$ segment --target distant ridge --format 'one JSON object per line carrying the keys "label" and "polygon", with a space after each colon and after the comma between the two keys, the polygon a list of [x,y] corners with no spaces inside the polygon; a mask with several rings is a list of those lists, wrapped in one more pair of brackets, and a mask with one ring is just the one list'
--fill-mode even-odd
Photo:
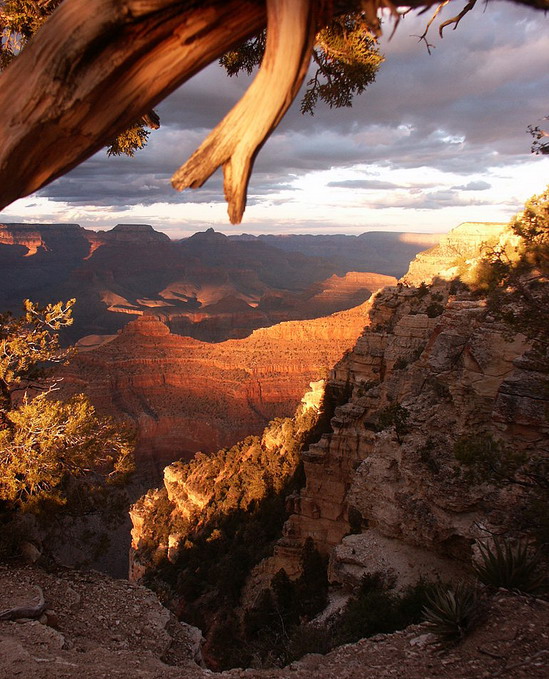
{"label": "distant ridge", "polygon": [[262,242],[289,252],[299,252],[303,254],[330,259],[335,264],[338,274],[350,271],[365,272],[375,272],[400,277],[407,271],[409,263],[418,253],[437,244],[443,234],[404,232],[370,231],[357,235],[333,234],[324,235],[304,234],[264,234],[256,236],[250,234],[234,235],[228,237],[233,241]]}
{"label": "distant ridge", "polygon": [[368,233],[357,236],[227,236],[211,228],[175,242],[148,224],[119,224],[107,231],[94,231],[75,224],[0,224],[0,310],[18,311],[25,297],[44,304],[53,300],[76,298],[75,323],[66,330],[65,342],[75,342],[87,335],[112,335],[137,316],[150,313],[167,323],[173,333],[216,342],[247,336],[255,329],[284,321],[316,318],[362,304],[378,286],[379,275],[402,275],[415,255],[427,246],[415,234]]}

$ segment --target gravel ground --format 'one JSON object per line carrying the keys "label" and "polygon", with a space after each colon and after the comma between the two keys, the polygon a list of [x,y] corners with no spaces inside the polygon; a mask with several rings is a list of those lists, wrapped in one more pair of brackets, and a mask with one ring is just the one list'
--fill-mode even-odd
{"label": "gravel ground", "polygon": [[[15,568],[0,566],[0,610],[37,603],[40,586],[47,602],[47,610],[40,620],[0,621],[0,679],[28,678],[47,679],[206,679],[214,674],[197,665],[200,636],[198,630],[177,622],[150,591],[123,580],[113,580],[97,572],[63,570],[51,574],[33,567]],[[326,656],[310,655],[286,668],[273,670],[240,669],[222,673],[223,678],[245,677],[250,679],[412,679],[549,679],[549,605],[546,601],[500,591],[489,601],[482,621],[468,637],[452,648],[441,649],[425,625],[417,625],[391,635],[381,635],[339,648]]]}

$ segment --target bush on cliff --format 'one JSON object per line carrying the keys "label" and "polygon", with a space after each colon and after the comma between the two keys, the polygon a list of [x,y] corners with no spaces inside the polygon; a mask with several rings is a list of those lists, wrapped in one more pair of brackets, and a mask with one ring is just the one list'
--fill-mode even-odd
{"label": "bush on cliff", "polygon": [[88,399],[80,393],[67,401],[54,400],[55,382],[47,377],[47,367],[65,360],[70,352],[60,349],[59,330],[72,322],[71,312],[74,302],[51,304],[43,307],[25,300],[23,316],[16,318],[10,313],[0,314],[0,463],[2,470],[0,481],[0,512],[3,523],[23,512],[31,512],[41,516],[43,522],[51,521],[52,510],[84,514],[100,506],[104,509],[104,485],[123,479],[132,467],[130,435],[116,427],[110,419],[98,416]]}
{"label": "bush on cliff", "polygon": [[334,641],[336,645],[355,642],[362,638],[379,633],[390,633],[418,622],[422,619],[422,611],[427,602],[428,595],[433,586],[421,580],[414,586],[409,587],[400,593],[393,590],[393,584],[383,572],[377,572],[363,576],[360,587],[356,593],[349,601],[336,623],[335,628]]}
{"label": "bush on cliff", "polygon": [[488,309],[494,316],[503,321],[515,332],[520,332],[533,339],[546,340],[549,323],[549,186],[544,192],[531,198],[525,205],[523,212],[519,213],[510,223],[510,236],[503,242],[489,249],[487,253],[470,272],[465,282],[487,295]]}
{"label": "bush on cliff", "polygon": [[454,445],[454,455],[460,466],[457,471],[468,483],[477,484],[490,483],[499,488],[514,487],[519,491],[515,505],[512,524],[515,531],[529,534],[545,552],[549,546],[549,460],[543,450],[536,450],[527,452],[512,450],[505,446],[488,432],[481,432],[476,434],[458,438]]}

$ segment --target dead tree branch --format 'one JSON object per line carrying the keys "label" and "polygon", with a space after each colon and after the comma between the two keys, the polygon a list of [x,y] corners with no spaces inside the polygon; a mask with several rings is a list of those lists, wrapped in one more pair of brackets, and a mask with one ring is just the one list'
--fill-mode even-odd
{"label": "dead tree branch", "polygon": [[423,41],[425,42],[428,53],[431,54],[431,48],[436,47],[432,44],[427,41],[427,35],[429,31],[431,26],[440,12],[451,0],[443,0],[437,7],[431,18],[427,24],[425,30],[423,34],[419,36],[415,35],[411,37],[417,37],[419,42]]}
{"label": "dead tree branch", "polygon": [[240,223],[245,208],[247,187],[255,156],[272,131],[278,124],[295,97],[306,74],[309,63],[316,30],[316,22],[312,13],[314,5],[310,0],[267,0],[267,36],[265,54],[259,71],[251,86],[242,98],[212,132],[188,161],[173,175],[172,184],[177,190],[200,187],[218,167],[223,166],[225,196],[229,206],[229,216],[232,223]]}
{"label": "dead tree branch", "polygon": [[265,24],[265,6],[253,0],[206,0],[200,3],[168,0],[65,0],[0,78],[0,209],[18,198],[33,192],[68,171],[100,149],[119,132],[153,108],[156,104],[190,77],[235,45],[260,30]]}
{"label": "dead tree branch", "polygon": [[[117,0],[64,0],[0,78],[0,209],[48,184],[94,154],[133,122],[150,112],[161,100],[212,61],[265,28],[268,2],[271,39],[270,55],[246,95],[173,179],[177,186],[198,186],[220,164],[224,166],[226,191],[232,221],[240,220],[245,203],[246,187],[256,153],[283,116],[297,90],[312,47],[311,33],[336,15],[361,9],[372,30],[380,30],[379,11],[389,11],[398,20],[398,9],[433,7],[438,0],[307,0]],[[299,29],[293,37],[287,27],[277,35],[276,22],[284,23],[286,15],[295,17]],[[515,0],[540,10],[549,9],[549,0]],[[474,7],[476,0],[471,0],[460,14],[442,25],[457,25],[463,16]],[[237,133],[236,141],[228,141],[230,124]],[[205,159],[209,152],[216,158]]]}
{"label": "dead tree branch", "polygon": [[443,29],[448,26],[453,24],[453,30],[455,30],[459,24],[462,18],[475,7],[477,0],[470,0],[468,3],[459,14],[443,22],[439,27],[439,34],[442,39],[443,35]]}

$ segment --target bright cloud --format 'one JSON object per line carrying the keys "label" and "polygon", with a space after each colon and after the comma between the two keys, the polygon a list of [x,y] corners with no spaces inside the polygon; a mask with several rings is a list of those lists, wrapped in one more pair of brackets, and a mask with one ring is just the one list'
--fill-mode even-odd
{"label": "bright cloud", "polygon": [[549,158],[532,157],[526,127],[548,114],[546,96],[549,86],[549,44],[548,17],[527,8],[497,2],[465,16],[457,31],[448,31],[441,42],[433,31],[432,41],[436,46],[431,56],[414,36],[422,33],[427,18],[406,16],[392,41],[381,43],[386,59],[375,83],[347,110],[319,108],[314,117],[300,115],[296,104],[259,154],[250,185],[248,206],[242,226],[232,227],[228,222],[219,171],[202,189],[177,193],[171,188],[169,178],[246,89],[248,77],[228,78],[213,64],[159,106],[162,128],[151,135],[150,145],[133,159],[108,159],[104,151],[34,195],[17,201],[3,212],[4,221],[41,221],[74,222],[94,228],[109,228],[119,222],[147,222],[176,238],[210,226],[226,232],[359,232],[377,229],[431,231],[446,231],[462,221],[507,221],[530,195],[543,191],[549,177]]}

